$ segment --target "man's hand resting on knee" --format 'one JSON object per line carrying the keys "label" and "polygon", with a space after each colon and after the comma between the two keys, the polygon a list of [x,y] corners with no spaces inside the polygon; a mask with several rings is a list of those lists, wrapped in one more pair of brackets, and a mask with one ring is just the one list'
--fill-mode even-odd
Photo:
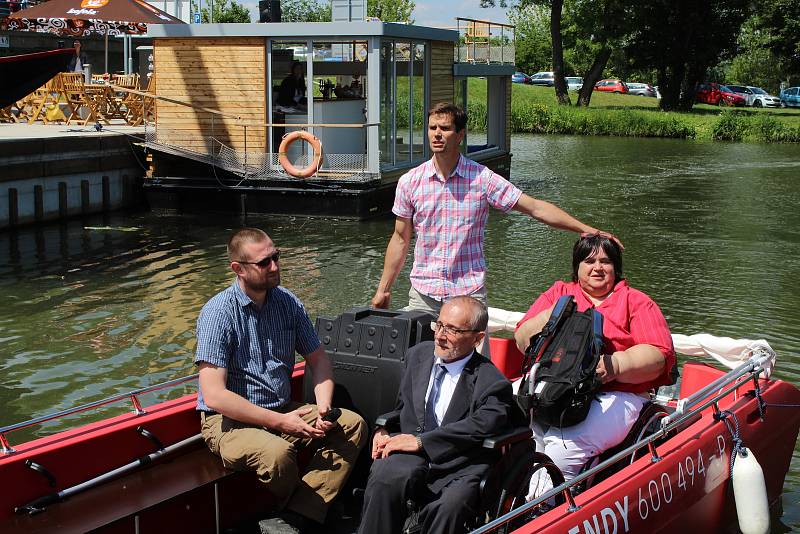
{"label": "man's hand resting on knee", "polygon": [[400,434],[389,438],[383,446],[379,456],[384,459],[394,452],[406,452],[415,453],[421,451],[420,443],[416,436],[409,434]]}
{"label": "man's hand resting on knee", "polygon": [[306,415],[312,411],[312,407],[303,407],[284,414],[279,421],[275,428],[279,432],[300,438],[320,438],[325,435],[325,431],[310,425],[303,420],[302,416]]}

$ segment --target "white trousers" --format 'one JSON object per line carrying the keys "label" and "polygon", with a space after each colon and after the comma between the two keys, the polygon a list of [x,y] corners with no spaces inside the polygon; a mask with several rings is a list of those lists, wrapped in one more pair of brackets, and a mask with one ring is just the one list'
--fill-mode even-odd
{"label": "white trousers", "polygon": [[[625,392],[605,392],[599,394],[597,399],[593,401],[586,419],[577,425],[564,428],[550,427],[532,422],[531,427],[538,452],[543,452],[552,459],[562,472],[566,481],[575,477],[590,458],[598,455],[622,442],[636,421],[643,406],[647,402],[647,398],[638,394]],[[551,480],[541,469],[530,481],[528,500],[538,497],[553,487]]]}

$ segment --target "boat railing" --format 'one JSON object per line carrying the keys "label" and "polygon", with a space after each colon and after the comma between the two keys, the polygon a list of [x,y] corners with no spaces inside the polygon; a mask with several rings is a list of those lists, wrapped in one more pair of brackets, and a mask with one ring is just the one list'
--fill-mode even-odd
{"label": "boat railing", "polygon": [[62,418],[122,401],[129,400],[133,407],[133,413],[139,416],[147,413],[139,398],[142,395],[174,387],[197,380],[198,375],[194,374],[154,385],[119,394],[71,408],[0,428],[0,454],[8,455],[16,451],[9,443],[6,435],[12,432]]}
{"label": "boat railing", "polygon": [[455,61],[459,63],[515,64],[515,26],[506,24],[476,19],[456,17],[457,25],[455,29],[459,32],[459,39],[455,52]]}
{"label": "boat railing", "polygon": [[743,364],[684,399],[678,401],[679,410],[661,419],[661,428],[657,431],[595,466],[519,507],[501,516],[472,532],[474,534],[490,532],[527,513],[548,500],[562,494],[567,502],[567,514],[580,510],[570,489],[627,457],[631,457],[639,450],[645,447],[649,449],[650,463],[656,463],[662,460],[656,449],[656,443],[695,418],[705,409],[713,406],[715,414],[720,412],[717,403],[751,380],[757,380],[772,356],[765,351],[756,353]]}
{"label": "boat railing", "polygon": [[[146,146],[208,164],[238,176],[243,180],[257,180],[296,181],[297,179],[286,172],[279,162],[280,133],[301,129],[313,132],[320,138],[329,130],[364,130],[379,127],[381,123],[320,123],[268,122],[225,112],[186,101],[123,87],[111,85],[112,90],[129,93],[142,99]],[[323,147],[323,159],[314,177],[329,178],[347,182],[366,182],[379,179],[379,174],[369,171],[366,149],[359,153],[335,153]],[[197,123],[205,125],[202,129],[178,127],[172,128],[168,125],[152,123],[147,119],[153,115],[146,111],[153,106],[153,101],[159,101],[191,110]],[[304,151],[305,143],[301,143],[297,153],[288,150],[288,156],[296,167],[304,167],[310,164],[314,156],[311,151]],[[362,139],[353,145],[366,147],[367,134],[363,133]],[[269,132],[271,132],[274,151],[269,150]]]}

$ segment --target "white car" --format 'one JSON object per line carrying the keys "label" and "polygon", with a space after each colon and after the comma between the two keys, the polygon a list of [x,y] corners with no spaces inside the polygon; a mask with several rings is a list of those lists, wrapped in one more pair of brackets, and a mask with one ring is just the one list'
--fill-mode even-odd
{"label": "white car", "polygon": [[761,88],[752,86],[747,86],[754,94],[752,105],[755,107],[780,107],[781,103],[778,97],[771,95]]}
{"label": "white car", "polygon": [[583,84],[583,79],[580,77],[565,77],[566,82],[568,90],[573,91],[578,91],[582,88]]}

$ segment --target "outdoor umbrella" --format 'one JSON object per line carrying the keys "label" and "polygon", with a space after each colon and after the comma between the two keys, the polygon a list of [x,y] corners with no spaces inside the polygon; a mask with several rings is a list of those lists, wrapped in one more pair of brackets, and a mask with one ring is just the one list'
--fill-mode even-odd
{"label": "outdoor umbrella", "polygon": [[95,33],[106,35],[140,34],[145,33],[147,24],[184,24],[181,20],[174,17],[142,0],[52,0],[11,14],[6,21],[6,29],[13,30],[47,32],[70,35],[76,37],[89,35]]}

